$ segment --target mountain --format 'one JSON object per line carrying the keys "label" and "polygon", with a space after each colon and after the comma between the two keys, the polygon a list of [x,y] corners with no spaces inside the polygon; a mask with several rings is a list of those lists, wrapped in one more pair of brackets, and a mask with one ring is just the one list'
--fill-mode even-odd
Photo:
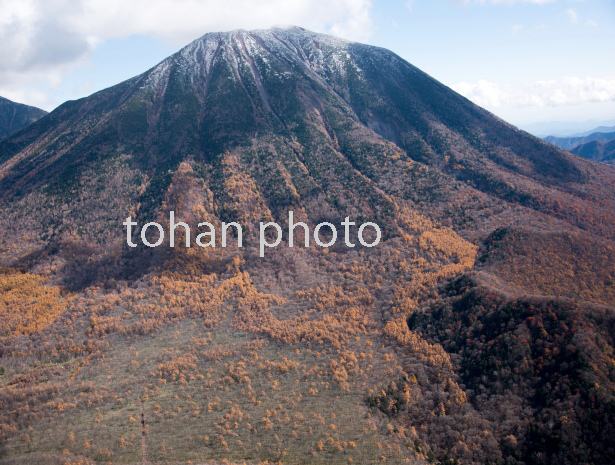
{"label": "mountain", "polygon": [[[615,381],[612,360],[614,309],[615,170],[557,148],[495,117],[387,50],[295,28],[206,34],[144,74],[80,100],[67,103],[0,144],[0,277],[2,326],[0,330],[0,429],[1,463],[198,462],[272,463],[607,463],[613,455]],[[382,228],[382,242],[374,247],[288,247],[288,234],[261,259],[257,243],[258,221],[276,221],[287,230],[289,210],[312,230],[320,222],[375,222]],[[245,228],[244,247],[202,247],[128,247],[122,223],[129,214],[141,226],[154,219],[168,229],[170,211],[186,224],[237,222]]]}
{"label": "mountain", "polygon": [[22,104],[16,103],[2,97],[0,97],[0,140],[4,139],[39,119],[48,113],[47,112],[38,108]]}
{"label": "mountain", "polygon": [[572,151],[579,146],[590,142],[597,141],[607,142],[611,140],[615,139],[615,132],[594,132],[588,135],[576,137],[565,138],[550,136],[544,138],[544,140],[561,148]]}
{"label": "mountain", "polygon": [[615,158],[615,133],[611,133],[611,138],[607,140],[595,140],[577,145],[571,151],[585,158],[603,162],[612,162]]}

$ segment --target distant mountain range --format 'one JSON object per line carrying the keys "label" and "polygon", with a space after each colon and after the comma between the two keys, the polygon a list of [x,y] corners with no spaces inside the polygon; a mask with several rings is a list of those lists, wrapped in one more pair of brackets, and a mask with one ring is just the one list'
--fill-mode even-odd
{"label": "distant mountain range", "polygon": [[0,141],[24,128],[47,114],[44,110],[34,107],[14,102],[0,96]]}
{"label": "distant mountain range", "polygon": [[[575,137],[588,135],[594,132],[611,132],[615,130],[615,120],[591,120],[579,122],[564,122],[560,121],[542,122],[538,122],[527,124],[519,124],[520,128],[538,137],[544,138],[550,135],[560,137]],[[604,127],[608,130],[603,130]]]}
{"label": "distant mountain range", "polygon": [[600,126],[583,132],[572,134],[568,137],[585,137],[595,133],[610,133],[615,132],[615,126]]}
{"label": "distant mountain range", "polygon": [[576,147],[585,143],[595,141],[608,141],[615,138],[615,132],[601,132],[595,131],[588,135],[584,136],[571,137],[565,138],[553,136],[549,136],[543,139],[546,141],[557,146],[570,151]]}
{"label": "distant mountain range", "polygon": [[589,159],[602,162],[612,162],[615,155],[615,127],[602,126],[590,131],[586,132],[573,137],[565,137],[547,136],[544,140],[559,147]]}
{"label": "distant mountain range", "polygon": [[577,154],[586,158],[611,164],[615,162],[615,133],[611,133],[612,137],[609,141],[598,140],[594,140],[577,146],[572,149],[572,152]]}

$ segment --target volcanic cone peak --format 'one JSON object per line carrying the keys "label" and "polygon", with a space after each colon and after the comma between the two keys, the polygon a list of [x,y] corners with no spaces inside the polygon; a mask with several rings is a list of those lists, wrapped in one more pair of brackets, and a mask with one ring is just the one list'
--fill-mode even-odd
{"label": "volcanic cone peak", "polygon": [[[482,237],[514,216],[548,228],[577,227],[612,236],[613,174],[522,132],[468,101],[388,50],[295,28],[215,33],[204,35],[147,72],[81,100],[69,102],[0,145],[0,197],[38,204],[41,196],[72,211],[86,209],[90,222],[80,227],[102,237],[133,211],[143,219],[157,216],[175,172],[182,162],[188,163],[212,195],[212,214],[222,219],[286,218],[288,209],[302,210],[313,220],[363,216],[382,223],[388,237],[403,233],[397,212],[415,210],[472,237]],[[72,227],[65,225],[69,214],[48,221],[51,238]]]}

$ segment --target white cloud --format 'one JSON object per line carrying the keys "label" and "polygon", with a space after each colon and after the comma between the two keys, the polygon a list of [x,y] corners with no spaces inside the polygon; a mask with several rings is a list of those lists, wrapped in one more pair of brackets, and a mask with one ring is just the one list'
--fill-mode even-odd
{"label": "white cloud", "polygon": [[510,5],[525,3],[540,5],[550,3],[557,1],[558,0],[454,0],[455,3],[466,5],[473,3],[480,4]]}
{"label": "white cloud", "polygon": [[522,31],[524,27],[523,25],[514,25],[512,28],[512,33],[515,34],[516,34]]}
{"label": "white cloud", "polygon": [[159,38],[179,47],[208,32],[238,29],[267,28],[276,25],[299,25],[315,31],[326,32],[353,40],[367,40],[373,29],[371,18],[371,0],[332,0],[325,2],[318,0],[270,0],[265,3],[251,0],[10,0],[0,0],[0,91],[17,95],[24,84],[37,82],[54,83],[81,61],[85,60],[96,45],[110,39],[124,38],[134,35],[145,35]]}
{"label": "white cloud", "polygon": [[615,102],[615,77],[601,78],[587,77],[583,78],[575,77],[565,77],[561,79],[540,81],[524,86],[494,83],[486,80],[480,80],[474,83],[462,82],[452,86],[454,90],[468,98],[475,103],[488,109],[537,107],[537,108],[569,106],[601,102]]}
{"label": "white cloud", "polygon": [[598,27],[598,23],[596,21],[592,20],[587,20],[585,23],[586,26],[593,27]]}
{"label": "white cloud", "polygon": [[566,16],[567,16],[570,23],[574,25],[577,25],[579,20],[578,16],[578,12],[575,9],[571,8],[566,10]]}
{"label": "white cloud", "polygon": [[247,29],[268,27],[278,24],[295,24],[321,31],[342,31],[347,38],[361,40],[368,37],[372,28],[370,14],[371,2],[367,0],[334,0],[326,2],[311,0],[298,0],[291,2],[284,0],[270,0],[266,2],[255,2],[251,0],[130,0],[90,0],[78,2],[81,8],[67,8],[65,20],[69,27],[84,36],[95,40],[122,37],[133,34],[143,34],[162,38],[178,44],[183,44],[207,32],[242,28]]}

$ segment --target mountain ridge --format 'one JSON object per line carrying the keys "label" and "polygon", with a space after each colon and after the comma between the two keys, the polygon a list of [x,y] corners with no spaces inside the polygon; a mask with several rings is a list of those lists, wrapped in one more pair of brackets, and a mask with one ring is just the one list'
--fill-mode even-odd
{"label": "mountain ridge", "polygon": [[548,136],[544,140],[561,148],[571,151],[580,145],[594,141],[600,141],[607,142],[615,138],[615,132],[593,132],[590,134],[585,136],[565,138],[560,137]]}
{"label": "mountain ridge", "polygon": [[578,145],[573,148],[572,152],[589,159],[607,163],[612,163],[615,156],[615,133],[612,133],[613,137],[611,139],[602,141],[600,140],[595,140]]}
{"label": "mountain ridge", "polygon": [[47,112],[38,108],[10,101],[4,97],[0,97],[0,141],[15,133],[44,116]]}

